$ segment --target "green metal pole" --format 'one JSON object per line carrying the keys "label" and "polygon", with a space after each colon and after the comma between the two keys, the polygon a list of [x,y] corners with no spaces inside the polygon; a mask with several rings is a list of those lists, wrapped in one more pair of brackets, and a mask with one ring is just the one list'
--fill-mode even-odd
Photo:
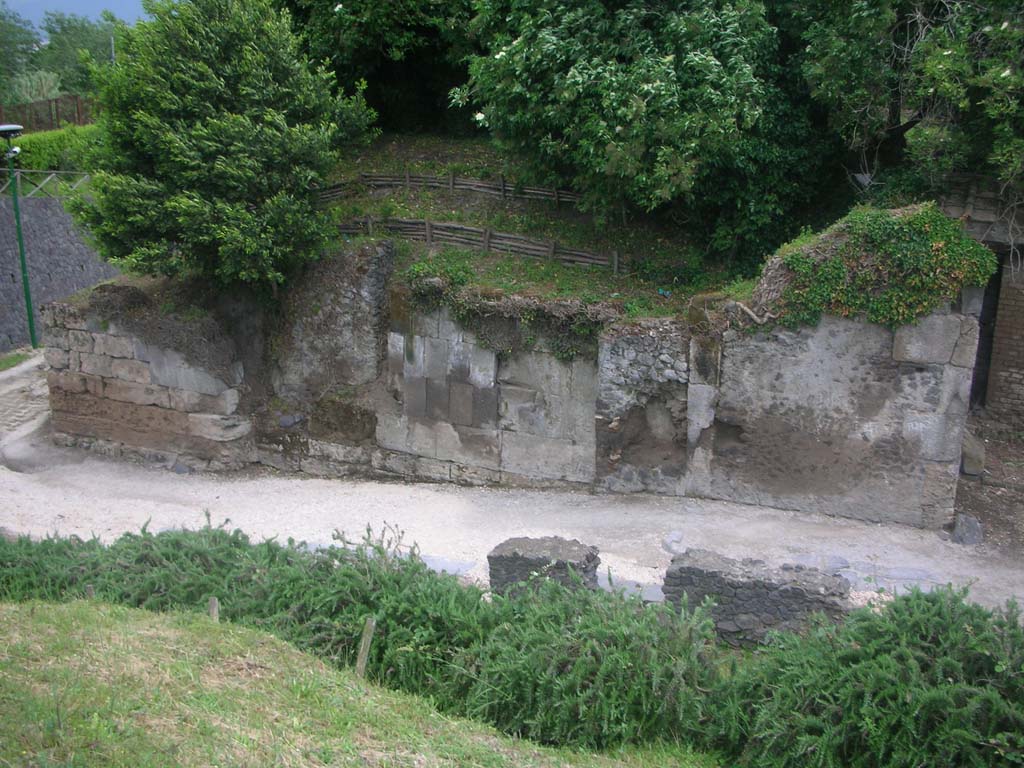
{"label": "green metal pole", "polygon": [[38,348],[38,344],[35,327],[34,314],[29,279],[20,213],[19,200],[18,180],[15,170],[14,157],[12,153],[9,157],[9,169],[12,191],[13,208],[20,259],[20,264],[30,340],[33,348]]}

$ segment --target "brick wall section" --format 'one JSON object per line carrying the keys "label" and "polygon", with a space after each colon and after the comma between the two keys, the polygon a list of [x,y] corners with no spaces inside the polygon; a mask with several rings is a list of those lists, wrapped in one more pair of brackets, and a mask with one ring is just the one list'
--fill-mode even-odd
{"label": "brick wall section", "polygon": [[998,306],[986,406],[990,414],[1014,426],[1024,426],[1024,273],[1014,273],[1008,265],[1004,269]]}
{"label": "brick wall section", "polygon": [[43,307],[45,359],[51,370],[47,374],[54,431],[61,442],[93,448],[113,455],[136,454],[172,468],[219,469],[239,467],[256,459],[251,420],[238,414],[240,372],[236,380],[227,383],[206,371],[189,365],[176,352],[154,347],[99,321],[84,317],[72,305],[56,303]]}
{"label": "brick wall section", "polygon": [[[37,334],[42,332],[41,305],[61,299],[117,275],[117,270],[105,262],[83,241],[70,216],[57,199],[21,199],[20,204],[27,261],[36,316]],[[12,203],[8,198],[0,201],[0,353],[29,342]]]}

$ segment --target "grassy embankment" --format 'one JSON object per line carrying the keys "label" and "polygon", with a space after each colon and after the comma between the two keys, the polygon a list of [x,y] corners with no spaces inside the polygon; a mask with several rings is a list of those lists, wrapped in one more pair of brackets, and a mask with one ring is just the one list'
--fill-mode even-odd
{"label": "grassy embankment", "polygon": [[711,760],[678,746],[626,748],[603,754],[543,747],[504,736],[486,726],[442,715],[418,697],[382,689],[326,664],[267,634],[192,614],[161,614],[83,601],[57,605],[37,602],[0,605],[0,766],[89,766],[147,768],[154,766],[487,766],[494,767],[697,768],[714,766]]}

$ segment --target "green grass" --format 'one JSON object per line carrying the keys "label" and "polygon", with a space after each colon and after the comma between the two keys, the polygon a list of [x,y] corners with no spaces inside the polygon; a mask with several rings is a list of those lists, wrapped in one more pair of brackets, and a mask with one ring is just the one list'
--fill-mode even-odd
{"label": "green grass", "polygon": [[374,173],[400,174],[406,171],[420,175],[444,175],[449,173],[470,178],[495,178],[504,172],[509,179],[515,179],[518,175],[514,168],[503,156],[491,140],[484,135],[478,138],[385,133],[368,147],[354,151],[334,174],[337,179],[354,178],[361,172]]}
{"label": "green grass", "polygon": [[541,747],[501,735],[485,726],[441,715],[421,698],[384,690],[331,667],[267,634],[191,614],[159,614],[83,601],[59,605],[46,603],[0,603],[0,766],[89,766],[147,768],[154,766],[435,766],[653,768],[697,768],[716,765],[710,758],[670,745],[616,750],[603,754]]}
{"label": "green grass", "polygon": [[18,352],[13,352],[4,355],[0,355],[0,371],[4,371],[12,368],[27,360],[32,356],[28,353]]}
{"label": "green grass", "polygon": [[680,291],[659,293],[657,287],[628,275],[615,275],[610,268],[593,266],[571,265],[556,262],[447,247],[431,251],[424,244],[403,243],[398,249],[397,267],[402,275],[415,263],[422,274],[445,277],[454,274],[485,295],[512,295],[533,297],[546,300],[577,299],[586,304],[605,302],[620,305],[627,317],[654,317],[675,315],[684,311],[690,294]]}

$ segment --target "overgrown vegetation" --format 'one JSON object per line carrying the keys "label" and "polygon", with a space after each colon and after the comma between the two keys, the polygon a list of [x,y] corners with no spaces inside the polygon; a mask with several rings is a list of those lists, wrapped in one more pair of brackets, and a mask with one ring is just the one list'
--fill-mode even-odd
{"label": "overgrown vegetation", "polygon": [[804,637],[786,634],[744,666],[721,688],[714,716],[706,723],[714,742],[745,766],[799,768],[809,765],[835,768],[1004,766],[1024,764],[1024,632],[1016,606],[994,613],[966,601],[966,592],[943,590],[929,594],[915,592],[895,599],[882,610],[857,612],[840,628],[822,625]]}
{"label": "overgrown vegetation", "polygon": [[202,610],[211,594],[220,597],[222,617],[268,630],[341,665],[352,662],[366,615],[379,620],[369,668],[373,679],[428,697],[447,712],[471,715],[539,740],[582,746],[671,739],[718,749],[740,765],[900,768],[1012,765],[1024,761],[1024,631],[1015,605],[996,612],[966,602],[966,594],[948,589],[900,596],[880,608],[858,611],[840,628],[822,625],[804,636],[783,635],[748,657],[713,646],[707,616],[700,607],[680,614],[608,592],[576,593],[551,582],[515,598],[492,597],[427,568],[414,552],[399,551],[397,540],[385,538],[315,551],[291,542],[251,544],[241,533],[210,529],[124,536],[109,547],[82,540],[0,541],[0,599],[76,599],[90,583],[98,598],[161,610]]}
{"label": "overgrown vegetation", "polygon": [[99,72],[102,135],[90,197],[80,199],[76,208],[104,256],[134,272],[201,278],[223,286],[241,283],[268,292],[281,285],[298,265],[318,257],[328,232],[328,218],[316,209],[316,188],[335,164],[340,145],[365,138],[372,116],[359,93],[349,98],[332,97],[330,76],[301,57],[287,17],[274,11],[269,0],[189,0],[145,0],[152,19],[120,31],[118,63]]}
{"label": "overgrown vegetation", "polygon": [[713,767],[713,761],[675,745],[624,748],[603,754],[545,747],[504,737],[484,726],[443,715],[423,699],[385,690],[356,678],[351,672],[332,668],[265,633],[226,623],[215,624],[202,615],[173,613],[162,615],[94,602],[78,601],[64,605],[37,602],[0,605],[0,765],[117,768],[208,768],[212,766],[276,766],[303,768],[425,765],[455,768],[686,768]]}
{"label": "overgrown vegetation", "polygon": [[892,211],[863,207],[857,209],[822,234],[805,234],[782,248],[766,270],[763,303],[775,308],[781,322],[789,326],[816,325],[823,313],[846,317],[865,316],[869,321],[893,327],[909,323],[933,311],[942,301],[955,299],[964,285],[983,286],[998,266],[994,253],[965,235],[959,222],[947,218],[933,203]]}

